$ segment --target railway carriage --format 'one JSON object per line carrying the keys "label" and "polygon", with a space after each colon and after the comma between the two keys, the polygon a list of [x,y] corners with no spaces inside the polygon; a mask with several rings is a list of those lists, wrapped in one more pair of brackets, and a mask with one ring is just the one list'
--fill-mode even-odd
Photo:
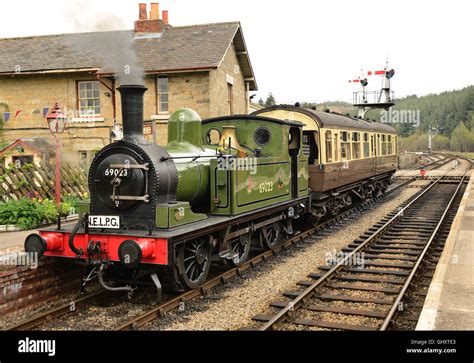
{"label": "railway carriage", "polygon": [[269,117],[285,120],[295,120],[303,123],[303,153],[308,157],[309,179],[309,185],[312,195],[312,207],[313,221],[317,222],[320,218],[328,214],[335,215],[342,208],[351,204],[354,197],[364,200],[386,190],[397,167],[397,135],[395,129],[388,125],[349,117],[334,113],[317,111],[293,106],[279,105],[257,111],[252,115]]}
{"label": "railway carriage", "polygon": [[[197,113],[189,109],[180,109],[171,115],[168,126],[168,147],[161,147],[146,140],[143,134],[143,98],[146,87],[126,84],[120,87],[124,138],[105,147],[96,154],[89,171],[90,202],[81,205],[79,222],[72,228],[49,228],[27,236],[25,243],[25,251],[48,256],[82,261],[89,267],[88,278],[96,274],[101,285],[108,290],[129,292],[146,277],[150,277],[160,292],[163,284],[174,289],[194,289],[205,283],[212,262],[240,265],[248,259],[251,247],[270,249],[279,245],[285,235],[293,234],[293,221],[310,217],[314,224],[322,217],[350,204],[353,196],[365,199],[386,188],[395,169],[396,134],[390,127],[338,115],[282,106],[261,111],[257,114],[220,117],[201,121]],[[129,282],[124,286],[116,283],[124,280]]]}

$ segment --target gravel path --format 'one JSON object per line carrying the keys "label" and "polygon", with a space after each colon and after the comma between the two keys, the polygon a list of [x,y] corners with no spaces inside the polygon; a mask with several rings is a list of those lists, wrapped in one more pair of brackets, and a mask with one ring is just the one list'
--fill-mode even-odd
{"label": "gravel path", "polygon": [[212,295],[187,304],[186,311],[169,313],[166,317],[148,326],[147,329],[186,330],[235,330],[253,325],[252,320],[253,316],[266,310],[271,301],[282,299],[281,292],[289,290],[295,290],[297,281],[306,280],[309,273],[317,270],[317,267],[325,263],[326,253],[339,250],[351,242],[370,227],[379,221],[382,217],[396,208],[404,201],[417,192],[417,188],[407,188],[393,199],[379,206],[375,209],[365,214],[363,218],[354,223],[348,225],[318,241],[303,248],[292,249],[287,255],[273,259],[258,270],[246,274],[243,279],[226,287],[221,287],[212,291]]}

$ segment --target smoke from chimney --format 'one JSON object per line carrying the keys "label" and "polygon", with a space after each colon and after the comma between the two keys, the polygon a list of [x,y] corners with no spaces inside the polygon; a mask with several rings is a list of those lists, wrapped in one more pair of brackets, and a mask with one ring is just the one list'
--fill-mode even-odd
{"label": "smoke from chimney", "polygon": [[[134,33],[130,31],[103,31],[106,30],[125,29],[129,28],[123,21],[111,14],[101,15],[97,16],[95,23],[90,21],[90,15],[85,17],[83,9],[88,9],[92,2],[91,0],[82,0],[74,2],[70,7],[69,5],[65,15],[66,19],[74,24],[74,30],[77,32],[91,31],[96,33],[74,34],[68,37],[69,44],[64,44],[67,48],[81,58],[87,57],[101,67],[101,73],[113,73],[119,81],[121,85],[127,84],[144,85],[144,73],[143,69],[139,64],[134,47],[135,43],[134,38]],[[144,5],[144,17],[147,18],[146,8],[146,4],[139,4],[140,11],[139,16],[143,16],[141,5]]]}

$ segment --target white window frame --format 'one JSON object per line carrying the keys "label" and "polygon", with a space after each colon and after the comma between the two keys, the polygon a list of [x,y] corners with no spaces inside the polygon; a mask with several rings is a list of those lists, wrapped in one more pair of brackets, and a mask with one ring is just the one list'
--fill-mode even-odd
{"label": "white window frame", "polygon": [[[80,118],[85,117],[100,117],[102,109],[101,104],[100,89],[100,85],[99,81],[91,80],[87,80],[83,81],[77,81],[78,108]],[[94,104],[92,107],[94,112],[83,111],[81,104],[81,101],[87,101],[92,99]],[[93,85],[92,89],[90,90],[85,89],[81,91],[81,85],[84,84],[88,84],[88,83]],[[89,97],[88,92],[92,92],[92,97]],[[95,112],[97,107],[99,108],[99,113]],[[94,89],[94,85],[97,85],[97,89]],[[97,91],[97,96],[93,94]],[[85,93],[85,98],[84,95],[84,91]],[[95,103],[98,102],[98,105]]]}
{"label": "white window frame", "polygon": [[[166,76],[159,76],[161,77],[157,77],[156,81],[157,99],[157,106],[158,114],[169,114],[169,78]],[[161,92],[160,87],[160,79],[166,79],[167,84],[166,88],[166,92]],[[166,95],[167,97],[167,102],[163,102],[161,100],[161,96],[163,96]],[[167,106],[167,110],[162,111],[162,104],[166,104]]]}

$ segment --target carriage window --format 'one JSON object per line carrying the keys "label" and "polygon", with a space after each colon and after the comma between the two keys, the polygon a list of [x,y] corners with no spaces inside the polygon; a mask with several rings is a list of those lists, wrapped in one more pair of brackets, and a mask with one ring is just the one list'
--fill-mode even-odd
{"label": "carriage window", "polygon": [[398,140],[397,136],[394,136],[394,153],[397,154],[398,154]]}
{"label": "carriage window", "polygon": [[312,165],[313,164],[318,160],[318,146],[316,142],[317,137],[317,133],[316,133],[312,131],[307,131],[303,132],[303,154],[308,157],[308,164]]}
{"label": "carriage window", "polygon": [[352,155],[354,159],[356,159],[360,158],[360,133],[357,132],[353,132],[352,135]]}
{"label": "carriage window", "polygon": [[370,156],[369,153],[369,138],[368,133],[364,133],[363,136],[363,146],[364,158],[368,158]]}
{"label": "carriage window", "polygon": [[383,155],[387,155],[387,148],[386,135],[382,135],[381,138],[381,153],[382,157]]}
{"label": "carriage window", "polygon": [[390,156],[393,152],[392,136],[388,134],[387,150],[387,152]]}
{"label": "carriage window", "polygon": [[334,156],[334,160],[337,162],[339,160],[339,156],[338,139],[338,135],[336,132],[334,135],[334,149],[335,151]]}
{"label": "carriage window", "polygon": [[332,138],[331,131],[326,131],[325,136],[326,155],[326,162],[332,162]]}
{"label": "carriage window", "polygon": [[351,149],[350,144],[351,146],[350,140],[348,134],[348,132],[342,132],[341,135],[341,159],[344,160],[350,160],[351,158]]}

